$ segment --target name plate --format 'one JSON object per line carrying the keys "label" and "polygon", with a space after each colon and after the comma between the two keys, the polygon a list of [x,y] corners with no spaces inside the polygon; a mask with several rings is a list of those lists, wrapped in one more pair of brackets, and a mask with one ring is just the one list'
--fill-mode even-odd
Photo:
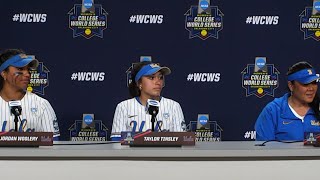
{"label": "name plate", "polygon": [[0,132],[0,146],[4,147],[15,147],[13,146],[20,147],[31,147],[48,146],[52,146],[53,144],[53,133],[51,132]]}
{"label": "name plate", "polygon": [[[164,146],[171,147],[190,146],[194,146],[195,144],[195,136],[194,132],[153,132],[150,131],[141,133],[126,132],[122,132],[121,145],[139,146],[150,147],[152,146],[157,147],[166,147]],[[129,137],[128,139],[128,135],[129,133]]]}

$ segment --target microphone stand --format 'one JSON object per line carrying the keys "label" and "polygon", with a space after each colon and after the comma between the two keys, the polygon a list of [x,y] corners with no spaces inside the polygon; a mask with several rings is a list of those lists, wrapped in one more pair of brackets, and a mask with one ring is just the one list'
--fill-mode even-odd
{"label": "microphone stand", "polygon": [[156,117],[159,111],[159,107],[157,106],[150,105],[149,107],[148,105],[148,112],[151,116],[151,127],[152,125],[151,131],[154,132],[155,130],[155,125]]}
{"label": "microphone stand", "polygon": [[152,114],[151,121],[152,130],[150,131],[154,132],[155,130],[155,126],[154,128],[155,124],[155,121],[156,115]]}
{"label": "microphone stand", "polygon": [[18,132],[18,116],[15,114],[14,113],[15,119],[14,117],[15,128],[15,132]]}
{"label": "microphone stand", "polygon": [[18,107],[14,107],[11,109],[11,113],[14,115],[15,119],[14,117],[15,128],[15,132],[18,132],[18,125],[19,117],[21,114],[21,106],[20,108]]}

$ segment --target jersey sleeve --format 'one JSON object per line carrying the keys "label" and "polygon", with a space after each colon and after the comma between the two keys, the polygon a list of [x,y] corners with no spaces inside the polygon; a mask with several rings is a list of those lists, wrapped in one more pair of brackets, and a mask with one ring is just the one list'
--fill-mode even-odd
{"label": "jersey sleeve", "polygon": [[57,137],[60,136],[60,132],[56,115],[51,105],[48,101],[44,99],[43,103],[42,104],[42,113],[40,118],[41,120],[41,131],[46,132],[53,132],[53,137]]}
{"label": "jersey sleeve", "polygon": [[271,108],[272,104],[268,104],[262,111],[258,117],[255,124],[256,138],[257,141],[264,141],[271,140],[275,140],[275,117],[274,117],[276,113],[272,107]]}
{"label": "jersey sleeve", "polygon": [[119,103],[116,108],[113,120],[111,136],[112,141],[113,140],[120,140],[121,135],[121,131],[126,131],[125,116],[125,109],[121,103]]}
{"label": "jersey sleeve", "polygon": [[170,131],[175,132],[187,131],[186,130],[186,124],[184,118],[183,112],[181,107],[179,103],[176,103],[174,107],[173,114],[173,121],[171,126]]}

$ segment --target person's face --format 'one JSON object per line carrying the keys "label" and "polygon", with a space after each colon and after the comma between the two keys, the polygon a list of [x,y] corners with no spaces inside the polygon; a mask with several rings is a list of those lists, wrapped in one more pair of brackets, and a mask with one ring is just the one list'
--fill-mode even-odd
{"label": "person's face", "polygon": [[292,96],[296,99],[302,103],[311,103],[313,100],[316,94],[318,87],[317,83],[318,82],[314,81],[308,84],[303,84],[297,81],[294,81],[294,83],[291,83],[289,80],[288,84],[289,88],[292,93]]}
{"label": "person's face", "polygon": [[147,76],[143,76],[139,85],[139,88],[141,92],[141,96],[142,95],[148,98],[155,98],[160,97],[161,92],[163,87],[164,81],[164,77],[162,73],[160,72],[155,73],[155,74]]}
{"label": "person's face", "polygon": [[26,90],[30,81],[30,69],[28,65],[27,66],[21,67],[22,68],[18,67],[9,66],[7,71],[3,71],[2,74],[3,78],[5,79],[4,84],[6,86],[10,86],[8,87],[13,88],[19,90]]}

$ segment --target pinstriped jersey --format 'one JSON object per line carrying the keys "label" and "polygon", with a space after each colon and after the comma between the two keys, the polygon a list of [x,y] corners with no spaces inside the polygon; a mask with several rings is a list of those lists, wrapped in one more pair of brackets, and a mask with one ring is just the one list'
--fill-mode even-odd
{"label": "pinstriped jersey", "polygon": [[[52,107],[49,102],[45,99],[40,97],[33,93],[26,92],[25,96],[21,99],[21,107],[22,109],[20,117],[21,121],[18,122],[18,131],[23,132],[53,132],[54,137],[60,136],[60,134],[57,119],[54,111]],[[0,132],[10,131],[14,131],[15,127],[14,119],[14,115],[10,111],[9,103],[3,99],[0,95]]]}
{"label": "pinstriped jersey", "polygon": [[[123,101],[117,105],[114,116],[111,135],[111,138],[121,137],[121,132],[126,131],[143,132],[147,130],[151,129],[151,116],[146,111],[146,107],[139,102],[137,98],[134,98]],[[178,132],[185,131],[186,129],[184,117],[180,104],[173,100],[162,97],[160,101],[159,110],[158,115],[157,113],[156,119],[158,123],[155,123],[155,131],[165,131]]]}

